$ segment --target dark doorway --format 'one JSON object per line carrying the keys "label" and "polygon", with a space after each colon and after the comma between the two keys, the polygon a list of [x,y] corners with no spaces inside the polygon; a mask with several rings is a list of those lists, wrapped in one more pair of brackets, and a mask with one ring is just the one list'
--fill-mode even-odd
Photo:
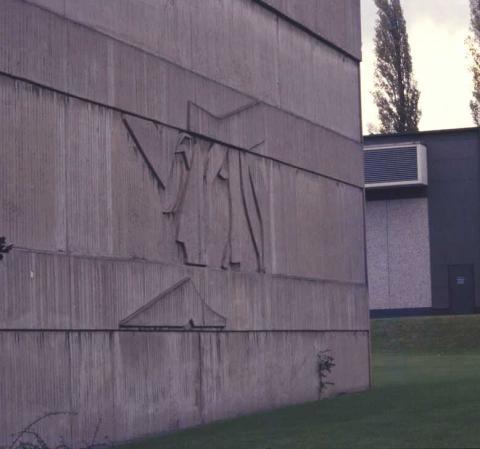
{"label": "dark doorway", "polygon": [[451,311],[456,314],[467,314],[474,313],[475,309],[475,290],[473,270],[473,265],[451,265],[449,268],[449,294]]}

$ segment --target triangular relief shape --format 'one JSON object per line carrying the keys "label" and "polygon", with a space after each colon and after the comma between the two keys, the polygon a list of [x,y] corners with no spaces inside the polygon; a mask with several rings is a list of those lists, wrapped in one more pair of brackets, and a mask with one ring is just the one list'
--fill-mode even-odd
{"label": "triangular relief shape", "polygon": [[226,113],[220,114],[215,113],[193,102],[188,102],[188,130],[205,137],[214,139],[223,143],[229,145],[247,150],[250,150],[262,144],[265,140],[265,129],[264,106],[258,101],[254,101],[234,109]]}
{"label": "triangular relief shape", "polygon": [[157,181],[161,187],[165,189],[168,176],[168,169],[165,157],[165,153],[162,148],[162,143],[161,132],[156,125],[152,122],[129,115],[123,115],[123,122],[130,136],[133,140],[136,146],[142,155],[144,160],[153,176]]}
{"label": "triangular relief shape", "polygon": [[188,330],[193,329],[223,329],[226,325],[226,318],[213,310],[206,303],[190,278],[186,277],[161,293],[155,298],[127,317],[120,322],[120,327],[182,329]]}

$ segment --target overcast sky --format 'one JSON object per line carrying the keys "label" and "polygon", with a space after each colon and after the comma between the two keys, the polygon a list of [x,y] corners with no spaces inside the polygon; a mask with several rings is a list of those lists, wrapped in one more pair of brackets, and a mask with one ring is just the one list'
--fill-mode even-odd
{"label": "overcast sky", "polygon": [[[473,126],[469,108],[472,86],[471,75],[469,71],[470,62],[465,43],[469,26],[469,0],[401,0],[407,24],[415,74],[421,94],[420,105],[423,114],[420,124],[420,130],[442,129]],[[377,111],[370,93],[373,89],[374,55],[373,39],[376,16],[376,8],[373,0],[362,0],[363,59],[362,66],[362,99],[364,132],[370,123],[378,125]]]}

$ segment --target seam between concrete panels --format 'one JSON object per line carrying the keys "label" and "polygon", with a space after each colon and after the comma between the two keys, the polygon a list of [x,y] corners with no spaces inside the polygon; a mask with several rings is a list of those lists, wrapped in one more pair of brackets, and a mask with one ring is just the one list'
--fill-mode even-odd
{"label": "seam between concrete panels", "polygon": [[[42,84],[27,78],[17,76],[0,70],[0,76],[18,81],[61,95],[68,98],[72,98],[83,102],[88,103],[114,111],[154,123],[180,131],[185,132],[193,136],[206,139],[218,144],[227,145],[235,150],[251,154],[263,159],[272,161],[279,164],[324,178],[363,191],[363,186],[325,174],[269,156],[257,153],[208,136],[199,133],[174,126],[146,116],[84,97],[69,93],[65,91]],[[350,141],[357,142],[344,136],[337,134],[339,136]],[[261,101],[260,104],[266,104]],[[315,124],[311,123],[315,126],[320,126]]]}
{"label": "seam between concrete panels", "polygon": [[202,334],[198,333],[197,337],[198,341],[198,352],[199,362],[198,366],[199,388],[199,409],[201,418],[201,422],[204,423],[204,415],[205,397],[203,385],[204,385],[203,372],[203,366],[204,358],[203,349]]}
{"label": "seam between concrete panels", "polygon": [[[137,263],[174,266],[178,268],[187,269],[193,268],[200,269],[207,269],[210,271],[225,273],[222,269],[207,267],[207,268],[175,263],[152,259],[143,258],[125,257],[110,255],[100,255],[84,254],[67,251],[44,250],[19,246],[15,246],[14,250],[18,252],[27,253],[49,255],[54,256],[97,261],[98,262]],[[262,274],[252,271],[230,271],[229,273],[259,277],[267,276],[273,279],[282,279],[295,280],[305,282],[321,283],[328,284],[349,286],[366,287],[365,282],[355,281],[349,281],[334,279],[317,278],[279,273],[272,273]]]}
{"label": "seam between concrete panels", "polygon": [[29,333],[41,333],[45,332],[54,333],[79,334],[84,333],[104,333],[117,334],[134,333],[177,334],[203,334],[207,335],[228,334],[269,334],[273,333],[294,334],[363,334],[369,335],[369,329],[331,329],[309,330],[302,329],[298,330],[294,329],[275,329],[253,330],[220,330],[216,331],[208,330],[178,330],[174,329],[144,328],[118,329],[112,328],[91,328],[79,329],[57,328],[1,328],[0,333],[10,333],[14,332]]}
{"label": "seam between concrete panels", "polygon": [[344,56],[358,63],[361,62],[361,58],[358,57],[324,37],[305,25],[271,5],[262,0],[251,0],[255,3],[261,6],[275,15],[312,37],[329,47],[340,53]]}
{"label": "seam between concrete panels", "polygon": [[[340,133],[340,132],[313,121],[292,111],[282,108],[278,106],[259,99],[249,94],[210,78],[189,68],[180,65],[139,45],[135,45],[128,41],[122,39],[107,32],[74,20],[45,7],[31,2],[28,0],[20,0],[31,7],[45,11],[64,20],[72,23],[82,28],[86,29],[124,45],[142,52],[143,53],[156,58],[179,69],[183,70],[211,83],[221,86],[252,100],[257,101],[272,108],[290,115],[327,131],[346,140],[362,145],[363,136],[361,134],[358,140]],[[21,80],[30,82],[39,86],[44,87],[41,83],[26,78],[18,77],[15,75],[0,71],[0,73]],[[52,87],[45,86],[45,87],[72,97],[82,99],[82,97],[71,94]],[[357,60],[347,53],[348,57],[359,65],[361,61]],[[137,116],[148,120],[155,121],[149,118],[141,116],[137,114]],[[104,106],[116,109],[114,106]],[[85,99],[87,101],[95,102],[96,101]],[[337,50],[346,53],[342,49]],[[331,43],[328,47],[333,47]],[[326,40],[325,44],[330,42]],[[131,113],[126,110],[125,113]],[[165,126],[173,126],[165,124]],[[136,115],[132,112],[131,115]]]}
{"label": "seam between concrete panels", "polygon": [[390,305],[391,303],[391,288],[390,259],[390,253],[389,222],[389,218],[390,220],[389,214],[390,210],[389,205],[389,200],[386,200],[385,205],[386,209],[385,213],[386,219],[386,244],[387,246],[386,251],[387,261],[386,259],[387,267],[387,272],[388,294],[388,301]]}

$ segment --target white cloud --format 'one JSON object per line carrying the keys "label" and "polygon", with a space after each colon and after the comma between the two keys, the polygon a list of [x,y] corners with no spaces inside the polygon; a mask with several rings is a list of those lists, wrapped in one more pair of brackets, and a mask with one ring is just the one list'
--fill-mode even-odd
{"label": "white cloud", "polygon": [[[469,108],[472,84],[469,68],[470,62],[464,41],[468,35],[469,17],[468,0],[403,0],[403,5],[407,22],[415,74],[421,94],[420,106],[423,113],[419,128],[423,130],[473,126]],[[373,0],[364,0],[362,8],[363,22],[362,98],[364,127],[366,131],[369,123],[377,124],[377,112],[370,93],[373,88],[374,57],[373,34],[376,12]]]}

